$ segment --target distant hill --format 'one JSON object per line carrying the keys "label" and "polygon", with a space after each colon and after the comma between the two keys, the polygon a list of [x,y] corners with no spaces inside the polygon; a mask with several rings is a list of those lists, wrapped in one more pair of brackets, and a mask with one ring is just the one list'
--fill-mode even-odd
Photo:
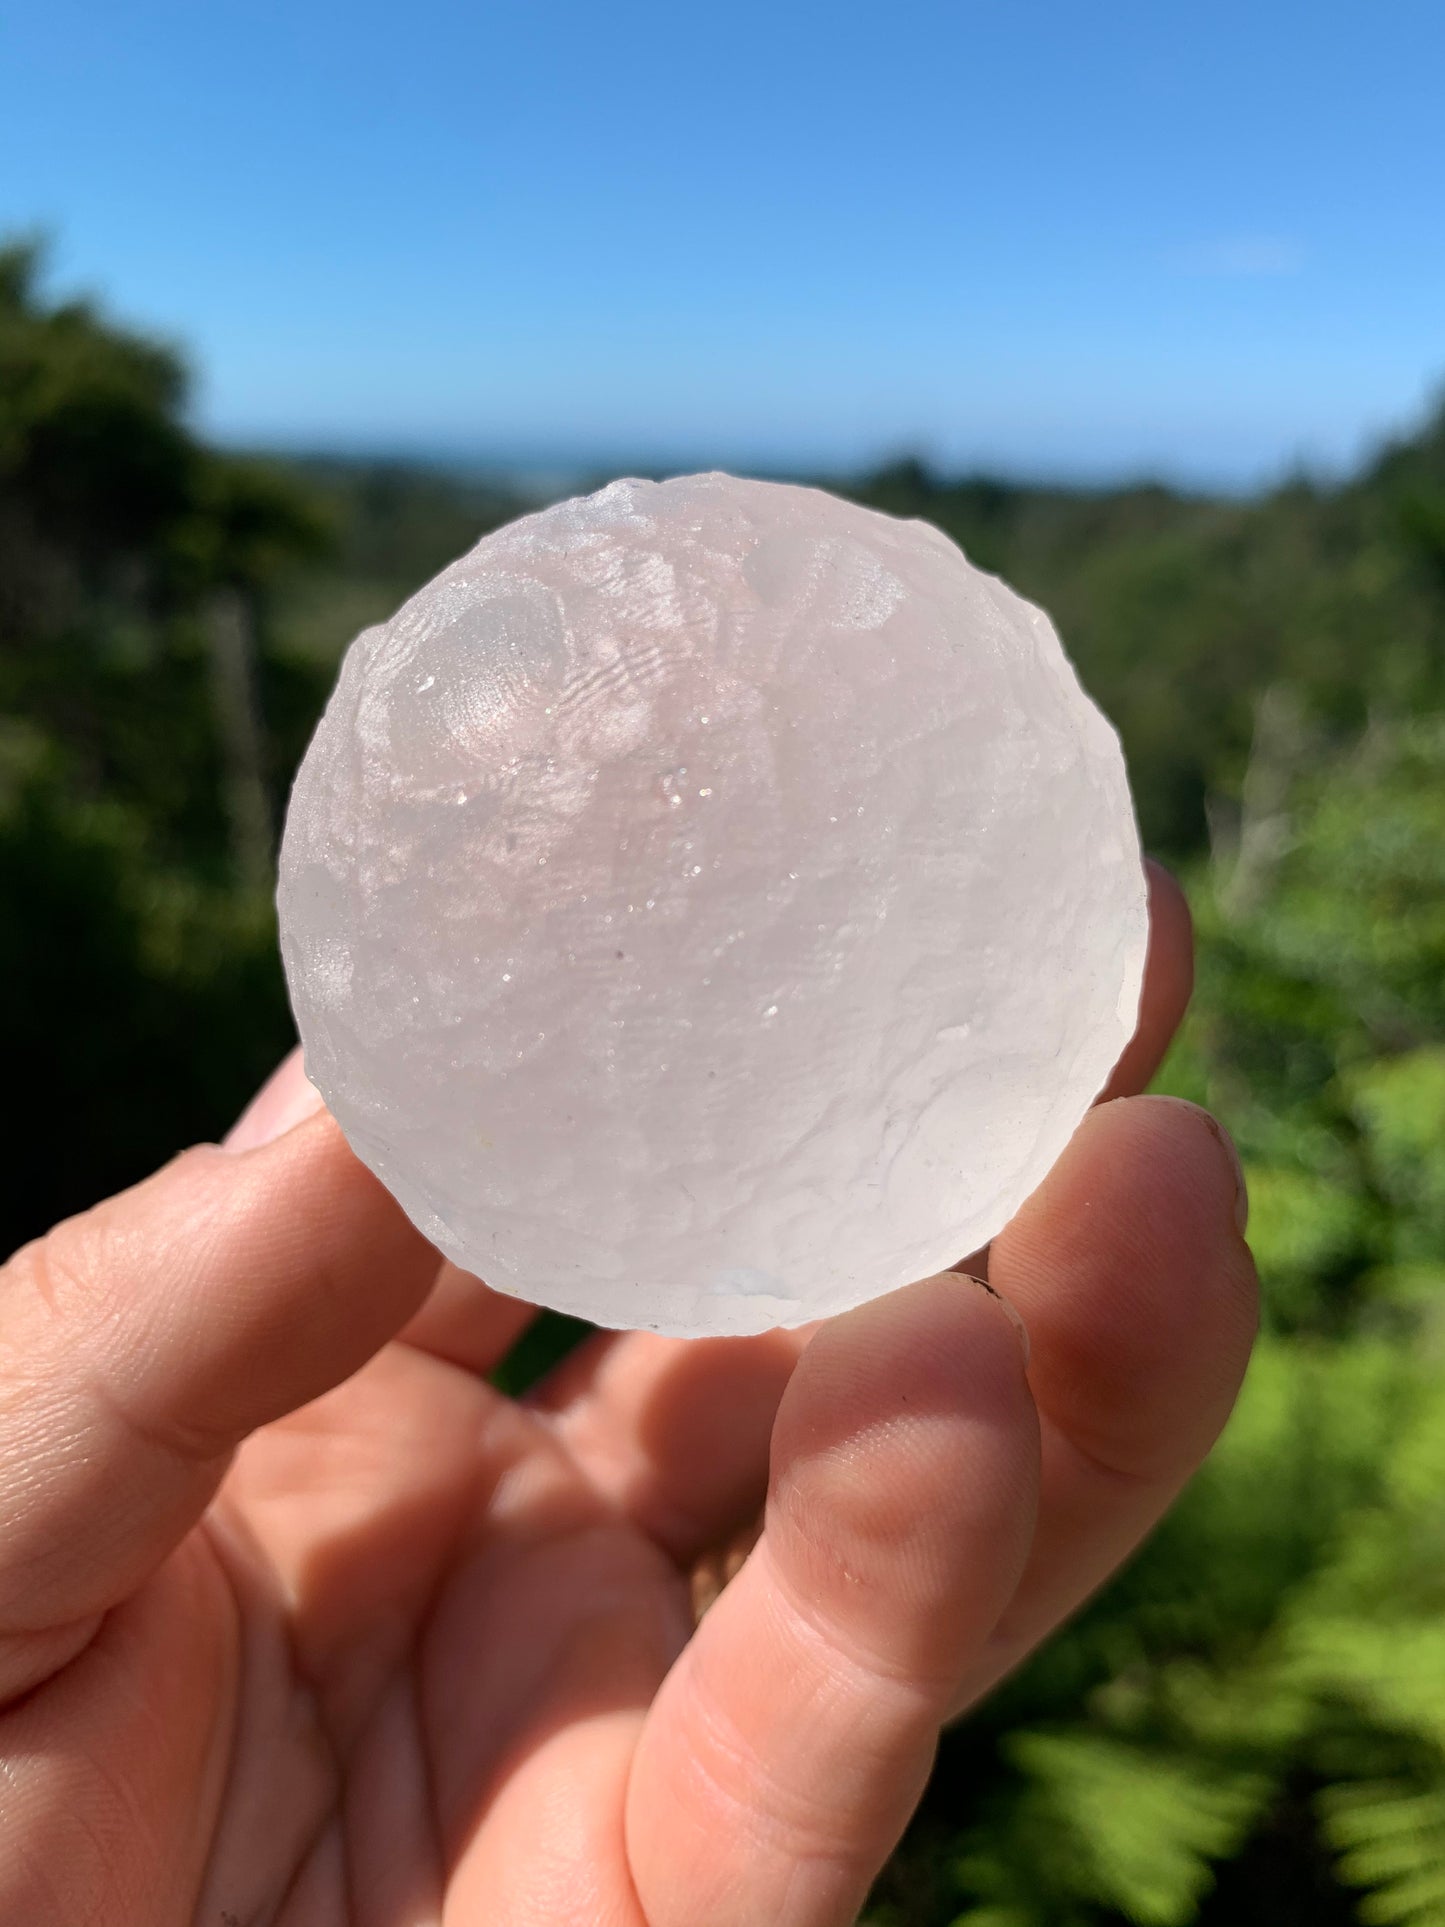
{"label": "distant hill", "polygon": [[[1445,415],[1445,408],[1415,436],[1388,447],[1346,484],[1326,487],[1302,478],[1253,501],[1210,498],[1151,484],[1107,489],[1031,486],[986,476],[944,477],[911,460],[859,477],[799,476],[894,514],[926,517],[952,536],[976,563],[1000,574],[1051,612],[1085,681],[1122,731],[1147,841],[1175,857],[1199,848],[1206,838],[1211,797],[1227,808],[1247,755],[1258,697],[1277,681],[1297,687],[1328,728],[1348,730],[1379,706],[1439,701],[1445,688]],[[537,503],[505,485],[403,463],[316,458],[289,465],[326,504],[337,534],[332,558],[294,581],[278,615],[278,633],[314,663],[331,661],[359,627],[384,618],[409,592],[487,531]]]}

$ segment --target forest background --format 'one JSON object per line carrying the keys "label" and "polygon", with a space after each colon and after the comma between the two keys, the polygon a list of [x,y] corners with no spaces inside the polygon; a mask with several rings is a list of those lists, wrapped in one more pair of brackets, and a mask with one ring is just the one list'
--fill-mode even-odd
{"label": "forest background", "polygon": [[[1033,487],[901,461],[869,475],[809,477],[893,513],[926,516],[1053,614],[1089,688],[1121,729],[1146,840],[1186,881],[1200,935],[1199,991],[1159,1085],[1217,1109],[1242,1147],[1265,1298],[1265,1327],[1241,1405],[1220,1449],[1161,1532],[1104,1595],[943,1747],[925,1805],[870,1903],[871,1927],[1156,1927],[1445,1922],[1445,409],[1335,483],[1299,477],[1247,501],[1167,489]],[[224,1127],[293,1039],[275,946],[271,865],[287,787],[347,642],[488,529],[536,503],[513,486],[455,471],[367,461],[240,456],[204,445],[188,426],[186,369],[173,351],[45,292],[33,246],[0,251],[0,1045],[24,1122],[9,1146],[0,1231],[6,1248]],[[516,1384],[571,1335],[555,1323],[509,1371]]]}

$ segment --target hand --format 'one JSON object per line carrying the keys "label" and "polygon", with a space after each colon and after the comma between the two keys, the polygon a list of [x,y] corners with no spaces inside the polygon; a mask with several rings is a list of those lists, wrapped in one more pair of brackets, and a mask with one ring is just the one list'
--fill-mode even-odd
{"label": "hand", "polygon": [[[992,1282],[1028,1326],[1032,1361],[1000,1300],[951,1272],[805,1332],[691,1343],[635,1334],[592,1337],[529,1400],[506,1400],[484,1378],[535,1314],[439,1261],[345,1144],[290,1059],[223,1147],[202,1147],[19,1254],[4,1271],[0,1323],[0,1919],[31,1927],[238,1927],[261,1921],[295,1927],[830,1927],[851,1921],[922,1790],[939,1731],[1072,1611],[1151,1527],[1217,1435],[1243,1373],[1256,1311],[1233,1152],[1205,1114],[1169,1099],[1103,1103],[990,1254]],[[1188,994],[1188,918],[1174,885],[1157,875],[1146,1011],[1115,1088],[1138,1088],[1160,1055]],[[689,1571],[755,1514],[766,1495],[766,1526],[748,1560],[694,1629]]]}

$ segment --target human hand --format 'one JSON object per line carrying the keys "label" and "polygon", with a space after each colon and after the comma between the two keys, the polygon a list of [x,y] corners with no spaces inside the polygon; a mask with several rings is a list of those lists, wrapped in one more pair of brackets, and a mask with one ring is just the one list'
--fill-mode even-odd
{"label": "human hand", "polygon": [[[16,1256],[0,1289],[0,1917],[26,1927],[340,1927],[835,1927],[852,1920],[921,1793],[939,1732],[1073,1610],[1153,1525],[1210,1445],[1233,1401],[1255,1325],[1254,1272],[1240,1235],[1237,1166],[1223,1134],[1195,1108],[1158,1097],[1103,1103],[990,1253],[991,1282],[1027,1324],[1031,1364],[1003,1304],[951,1272],[804,1332],[723,1341],[598,1334],[520,1402],[485,1381],[535,1313],[442,1263],[351,1152],[290,1059],[222,1147],[201,1147]],[[1109,1095],[1138,1089],[1152,1072],[1188,996],[1188,917],[1175,887],[1156,873],[1145,1013]],[[694,1629],[689,1572],[756,1514],[766,1495],[764,1531],[742,1568]]]}

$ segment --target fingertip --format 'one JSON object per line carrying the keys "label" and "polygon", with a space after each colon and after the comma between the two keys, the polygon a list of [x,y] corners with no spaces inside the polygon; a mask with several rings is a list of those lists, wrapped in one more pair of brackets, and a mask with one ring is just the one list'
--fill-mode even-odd
{"label": "fingertip", "polygon": [[1225,1132],[1207,1112],[1182,1100],[1154,1096],[1124,1098],[1090,1112],[1055,1169],[993,1246],[989,1277],[1022,1311],[1035,1343],[1032,1381],[1041,1401],[1104,1456],[1147,1473],[1153,1464],[1188,1460],[1217,1431],[1234,1400],[1258,1323],[1258,1293],[1253,1261],[1239,1230],[1239,1163]]}
{"label": "fingertip", "polygon": [[994,1244],[991,1280],[1022,1308],[1035,1346],[1029,1378],[1041,1422],[1043,1461],[1037,1534],[1020,1587],[951,1709],[955,1713],[972,1704],[1093,1591],[1154,1525],[1202,1460],[1228,1417],[1246,1368],[1259,1313],[1253,1262],[1238,1229],[1239,1194],[1233,1148],[1213,1118],[1192,1104],[1160,1097],[1133,1097],[1092,1110],[1047,1181]]}
{"label": "fingertip", "polygon": [[875,1299],[820,1325],[804,1350],[784,1394],[774,1432],[775,1453],[815,1437],[826,1440],[935,1410],[954,1411],[964,1404],[1010,1404],[1026,1394],[1024,1375],[1027,1352],[1021,1317],[985,1280],[948,1270]]}
{"label": "fingertip", "polygon": [[222,1148],[233,1153],[244,1153],[268,1144],[323,1108],[324,1099],[306,1075],[301,1050],[298,1045],[283,1060],[251,1100],[221,1142]]}
{"label": "fingertip", "polygon": [[1183,1097],[1152,1092],[1109,1107],[1115,1115],[1091,1124],[1103,1143],[1123,1154],[1129,1150],[1141,1179],[1139,1205],[1145,1226],[1168,1246],[1193,1230],[1203,1249],[1230,1261],[1244,1257],[1253,1276],[1244,1234],[1248,1221],[1248,1185],[1235,1143],[1213,1113]]}
{"label": "fingertip", "polygon": [[1158,921],[1162,932],[1161,953],[1192,956],[1193,928],[1192,914],[1183,887],[1170,869],[1157,858],[1145,856],[1144,867],[1148,889],[1150,917]]}
{"label": "fingertip", "polygon": [[1193,919],[1184,891],[1172,874],[1153,858],[1145,861],[1148,896],[1149,932],[1139,1013],[1134,1033],[1100,1095],[1100,1103],[1143,1090],[1162,1061],[1189,1005],[1194,979]]}
{"label": "fingertip", "polygon": [[[1036,1245],[1066,1247],[1079,1259],[1090,1253],[1122,1275],[1160,1279],[1209,1273],[1233,1278],[1249,1255],[1239,1231],[1244,1210],[1242,1168],[1228,1133],[1210,1113],[1190,1101],[1162,1094],[1127,1097],[1088,1112],[1057,1165],[992,1248],[990,1277],[998,1284],[1000,1259],[1008,1280],[1017,1285],[1021,1261]],[[1028,1317],[1029,1302],[1003,1284]]]}
{"label": "fingertip", "polygon": [[1192,913],[1185,891],[1173,873],[1161,862],[1151,857],[1144,859],[1150,928],[1150,961],[1158,977],[1158,994],[1162,1002],[1167,999],[1181,1015],[1192,991],[1194,970],[1194,929]]}
{"label": "fingertip", "polygon": [[1210,1112],[1189,1100],[1160,1092],[1152,1096],[1151,1103],[1158,1106],[1173,1106],[1186,1116],[1193,1131],[1207,1133],[1216,1143],[1233,1187],[1233,1216],[1238,1233],[1242,1239],[1247,1231],[1249,1216],[1249,1199],[1247,1179],[1239,1153],[1230,1134],[1219,1120]]}
{"label": "fingertip", "polygon": [[[781,1403],[774,1434],[768,1525],[769,1547],[801,1596],[828,1603],[841,1615],[867,1614],[862,1600],[870,1594],[894,1625],[871,1628],[871,1643],[908,1645],[908,1663],[924,1673],[949,1665],[971,1632],[981,1638],[1011,1594],[1030,1542],[1037,1496],[1038,1433],[1017,1324],[994,1292],[950,1271],[891,1294],[824,1324],[806,1349]],[[978,1562],[979,1545],[990,1546],[989,1561]]]}
{"label": "fingertip", "polygon": [[998,1305],[1014,1327],[1021,1351],[1025,1373],[1031,1360],[1032,1346],[1027,1326],[1020,1311],[997,1291],[987,1278],[965,1266],[953,1266],[950,1271],[976,1286],[989,1296]]}

